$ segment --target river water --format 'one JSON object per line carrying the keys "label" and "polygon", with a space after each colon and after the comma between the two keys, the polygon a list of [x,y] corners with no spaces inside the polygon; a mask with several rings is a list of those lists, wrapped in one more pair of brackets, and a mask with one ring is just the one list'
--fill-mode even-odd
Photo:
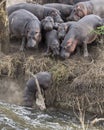
{"label": "river water", "polygon": [[[73,116],[71,112],[67,112],[60,110],[62,111],[52,110],[48,110],[43,112],[41,111],[28,108],[20,106],[14,105],[15,104],[10,104],[2,102],[0,102],[0,130],[81,130],[81,126],[76,119],[74,115]],[[104,130],[102,126],[101,128],[100,126],[98,127],[91,127],[85,130]]]}

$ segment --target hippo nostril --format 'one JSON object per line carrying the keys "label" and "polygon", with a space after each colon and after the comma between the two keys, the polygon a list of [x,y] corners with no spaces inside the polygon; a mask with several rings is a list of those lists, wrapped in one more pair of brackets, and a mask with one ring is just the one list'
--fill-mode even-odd
{"label": "hippo nostril", "polygon": [[44,27],[44,30],[49,31],[51,31],[53,28],[53,26],[48,26],[48,25]]}
{"label": "hippo nostril", "polygon": [[27,43],[27,47],[29,48],[33,48],[36,47],[36,41],[32,39],[30,39]]}

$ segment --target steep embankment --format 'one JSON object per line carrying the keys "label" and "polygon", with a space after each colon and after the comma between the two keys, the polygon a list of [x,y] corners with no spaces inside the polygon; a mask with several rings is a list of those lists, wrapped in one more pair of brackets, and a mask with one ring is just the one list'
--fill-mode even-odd
{"label": "steep embankment", "polygon": [[[54,106],[68,109],[70,107],[79,109],[79,107],[88,111],[103,114],[104,112],[104,46],[100,44],[92,46],[90,44],[89,49],[90,56],[87,60],[83,58],[83,54],[79,55],[76,53],[69,58],[68,60],[62,61],[60,59],[56,60],[54,58],[44,57],[44,53],[40,51],[33,51],[35,50],[30,51],[26,50],[25,53],[21,53],[18,51],[19,47],[15,45],[11,45],[10,50],[8,55],[1,55],[0,58],[0,78],[1,76],[0,84],[1,92],[0,90],[1,99],[3,99],[2,95],[3,95],[7,96],[6,101],[17,103],[20,103],[22,96],[25,84],[25,81],[30,78],[26,75],[27,70],[33,72],[31,73],[36,73],[40,71],[48,71],[52,72],[53,76],[53,84],[51,88],[45,93],[46,97],[46,104],[49,106],[54,105]],[[13,87],[13,82],[11,86],[11,79],[14,83],[14,90]],[[5,89],[2,88],[3,84]],[[19,97],[20,99],[16,98]]]}

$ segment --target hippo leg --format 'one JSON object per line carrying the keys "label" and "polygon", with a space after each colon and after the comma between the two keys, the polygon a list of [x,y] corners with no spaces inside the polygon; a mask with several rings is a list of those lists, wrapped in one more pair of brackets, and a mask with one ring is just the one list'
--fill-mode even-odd
{"label": "hippo leg", "polygon": [[80,46],[77,46],[76,50],[77,48],[77,54],[80,55],[81,54],[81,50]]}
{"label": "hippo leg", "polygon": [[50,51],[50,47],[48,45],[46,53],[47,56],[50,56],[51,52]]}
{"label": "hippo leg", "polygon": [[44,55],[45,56],[50,56],[51,55],[50,51],[50,47],[48,45],[47,50]]}
{"label": "hippo leg", "polygon": [[50,50],[49,46],[48,45],[46,53],[49,54]]}
{"label": "hippo leg", "polygon": [[84,57],[88,57],[89,56],[88,52],[87,43],[85,41],[83,45],[84,51]]}
{"label": "hippo leg", "polygon": [[20,49],[20,51],[24,51],[25,44],[26,42],[26,38],[24,36],[22,39],[22,43]]}

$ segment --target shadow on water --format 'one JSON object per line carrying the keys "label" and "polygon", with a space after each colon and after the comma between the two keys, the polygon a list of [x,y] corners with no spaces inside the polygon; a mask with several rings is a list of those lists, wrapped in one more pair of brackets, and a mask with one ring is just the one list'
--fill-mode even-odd
{"label": "shadow on water", "polygon": [[[65,113],[67,112],[52,110],[48,110],[44,112],[37,110],[32,109],[23,107],[22,106],[12,105],[6,103],[0,102],[0,130],[81,130],[81,126],[77,123],[75,117],[70,113]],[[102,130],[104,129],[90,128],[92,129],[87,129],[90,130]]]}

